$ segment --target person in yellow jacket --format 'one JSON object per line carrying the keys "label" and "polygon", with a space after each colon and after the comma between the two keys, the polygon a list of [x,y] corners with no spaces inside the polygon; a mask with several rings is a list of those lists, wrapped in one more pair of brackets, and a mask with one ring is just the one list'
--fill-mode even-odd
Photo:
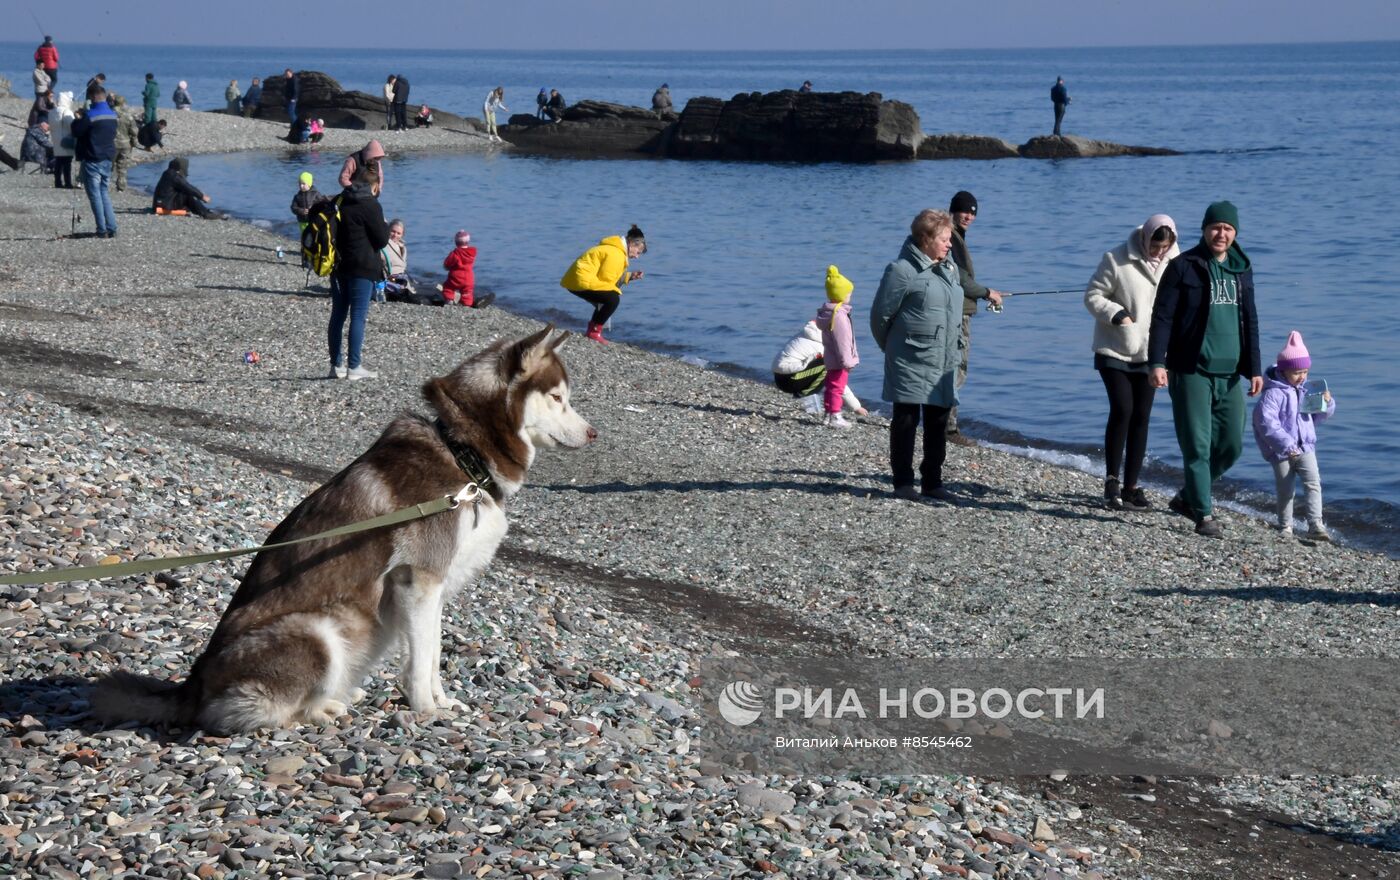
{"label": "person in yellow jacket", "polygon": [[576,259],[559,283],[568,291],[593,305],[594,311],[588,325],[587,337],[601,344],[609,344],[602,336],[603,326],[620,305],[621,286],[642,279],[643,271],[628,271],[629,260],[637,258],[648,250],[642,230],[633,224],[624,238],[616,236],[607,237]]}

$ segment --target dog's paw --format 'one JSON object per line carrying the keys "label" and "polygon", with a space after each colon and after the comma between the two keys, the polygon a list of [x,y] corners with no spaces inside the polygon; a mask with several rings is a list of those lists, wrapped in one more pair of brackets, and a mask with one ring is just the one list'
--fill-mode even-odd
{"label": "dog's paw", "polygon": [[468,711],[469,707],[461,701],[445,694],[437,694],[435,697],[436,709],[440,712],[458,715],[462,714]]}
{"label": "dog's paw", "polygon": [[347,713],[347,708],[346,704],[337,700],[326,700],[305,712],[305,720],[310,723],[324,725],[333,723],[339,717]]}
{"label": "dog's paw", "polygon": [[367,694],[363,688],[355,687],[349,691],[347,696],[348,702],[352,705],[357,704],[364,700]]}

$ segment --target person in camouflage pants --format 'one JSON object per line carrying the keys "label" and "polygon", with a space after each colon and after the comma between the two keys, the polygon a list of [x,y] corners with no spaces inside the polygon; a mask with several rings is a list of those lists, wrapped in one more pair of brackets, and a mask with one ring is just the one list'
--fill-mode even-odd
{"label": "person in camouflage pants", "polygon": [[140,122],[126,101],[118,95],[112,93],[109,97],[109,103],[118,114],[118,126],[116,138],[116,156],[113,163],[113,173],[112,182],[114,190],[120,192],[125,191],[127,183],[127,172],[131,165],[132,150],[137,146],[137,138]]}

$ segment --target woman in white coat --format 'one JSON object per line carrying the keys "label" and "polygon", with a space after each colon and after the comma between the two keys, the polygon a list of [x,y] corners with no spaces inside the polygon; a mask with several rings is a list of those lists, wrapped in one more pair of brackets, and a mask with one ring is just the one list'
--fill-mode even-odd
{"label": "woman in white coat", "polygon": [[1131,234],[1126,242],[1105,254],[1087,288],[1083,301],[1096,322],[1093,339],[1094,365],[1102,378],[1109,400],[1109,414],[1105,431],[1105,504],[1112,509],[1145,510],[1150,506],[1138,482],[1145,455],[1154,390],[1150,383],[1148,356],[1148,331],[1158,283],[1170,260],[1179,254],[1175,222],[1166,214],[1154,214]]}
{"label": "woman in white coat", "polygon": [[55,106],[48,111],[48,116],[54,159],[52,167],[55,187],[73,189],[72,164],[75,153],[75,146],[71,131],[71,125],[75,117],[73,105],[73,92],[67,91],[59,94]]}

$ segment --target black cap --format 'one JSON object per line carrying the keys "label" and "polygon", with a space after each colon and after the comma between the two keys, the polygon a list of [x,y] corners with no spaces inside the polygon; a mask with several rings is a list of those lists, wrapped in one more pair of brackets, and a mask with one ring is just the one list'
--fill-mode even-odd
{"label": "black cap", "polygon": [[978,211],[978,201],[970,192],[964,191],[959,191],[952,197],[949,210],[953,213],[966,212],[976,215]]}

